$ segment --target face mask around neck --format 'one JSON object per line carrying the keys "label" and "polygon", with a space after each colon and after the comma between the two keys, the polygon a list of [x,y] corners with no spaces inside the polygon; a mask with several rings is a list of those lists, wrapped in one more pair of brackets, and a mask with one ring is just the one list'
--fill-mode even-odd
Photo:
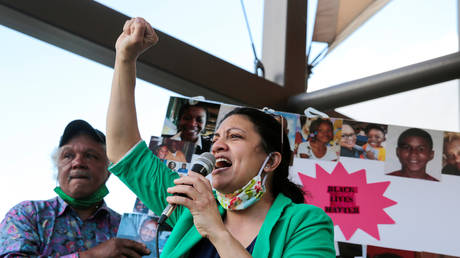
{"label": "face mask around neck", "polygon": [[78,208],[88,208],[102,201],[103,199],[109,192],[105,184],[103,184],[98,190],[86,198],[82,199],[76,199],[72,197],[71,197],[65,193],[63,191],[59,186],[54,188],[54,190],[58,195],[60,197],[67,203],[73,207]]}
{"label": "face mask around neck", "polygon": [[232,193],[224,194],[217,191],[217,198],[221,206],[227,210],[243,210],[251,206],[255,203],[260,200],[266,191],[265,183],[267,176],[266,174],[263,181],[261,177],[263,169],[273,153],[268,154],[261,167],[257,175],[249,181],[246,185]]}

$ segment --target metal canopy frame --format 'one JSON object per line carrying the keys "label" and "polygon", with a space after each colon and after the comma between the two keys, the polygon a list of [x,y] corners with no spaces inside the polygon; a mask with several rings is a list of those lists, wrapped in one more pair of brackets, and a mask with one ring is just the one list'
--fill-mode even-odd
{"label": "metal canopy frame", "polygon": [[[186,96],[193,96],[202,95],[209,99],[229,103],[259,107],[267,106],[286,111],[288,96],[303,92],[305,79],[303,73],[299,74],[295,72],[287,78],[284,87],[259,77],[157,30],[161,40],[157,46],[144,53],[139,59],[137,76],[159,86]],[[0,23],[4,25],[105,65],[113,67],[115,52],[114,45],[124,23],[128,17],[97,2],[88,0],[44,0],[38,1],[16,0],[0,0]],[[294,44],[296,33],[305,29],[304,19],[292,19],[288,20],[289,29],[286,34],[288,47]],[[306,16],[306,1],[289,1],[288,11]],[[303,59],[294,63],[290,60],[296,59],[297,55],[288,51],[288,55],[286,69],[293,71],[302,69],[305,57],[302,52]]]}
{"label": "metal canopy frame", "polygon": [[[276,53],[278,60],[283,60],[282,64],[271,63],[278,67],[265,67],[274,70],[284,78],[277,83],[261,78],[159,31],[160,43],[140,57],[138,65],[138,77],[162,87],[186,96],[202,95],[209,99],[241,105],[257,107],[270,107],[280,110],[300,112],[307,106],[314,106],[325,111],[338,107],[417,88],[453,79],[460,78],[459,53],[439,58],[374,76],[369,77],[311,93],[305,93],[306,77],[306,60],[305,53],[307,0],[266,0],[265,4],[283,1],[285,14],[283,23],[285,27],[281,29],[283,42],[276,42],[282,49],[268,43],[271,37],[264,37],[264,46],[273,49],[269,53],[277,49],[283,54],[282,58]],[[16,0],[0,0],[0,23],[9,27],[105,65],[113,67],[115,54],[114,45],[124,23],[129,17],[91,0],[44,0],[38,1]],[[264,22],[272,23],[281,16],[277,15],[265,15]],[[279,38],[279,34],[273,31],[268,31],[269,26],[264,26],[264,34],[270,34]]]}
{"label": "metal canopy frame", "polygon": [[402,92],[411,90],[447,81],[460,78],[460,52],[448,55],[420,63],[400,68],[395,70],[348,82],[309,93],[304,93],[293,96],[289,99],[289,109],[295,112],[303,112],[305,106],[314,107],[318,109],[327,111],[335,108],[357,103]]}

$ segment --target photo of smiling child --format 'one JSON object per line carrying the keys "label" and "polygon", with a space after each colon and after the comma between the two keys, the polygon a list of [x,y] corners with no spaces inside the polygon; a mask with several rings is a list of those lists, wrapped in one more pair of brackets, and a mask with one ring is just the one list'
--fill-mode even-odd
{"label": "photo of smiling child", "polygon": [[365,129],[367,139],[367,143],[363,144],[363,152],[360,156],[360,158],[381,161],[385,161],[386,155],[386,150],[384,146],[384,143],[386,139],[386,134],[387,126],[385,125],[372,124],[368,124]]}
{"label": "photo of smiling child", "polygon": [[411,178],[422,179],[432,181],[440,181],[442,165],[442,151],[443,131],[428,130],[416,128],[408,128],[392,126],[389,129],[389,134],[392,142],[388,150],[389,154],[389,159],[385,164],[385,170],[387,175]]}
{"label": "photo of smiling child", "polygon": [[443,161],[443,165],[442,174],[460,176],[460,133],[446,132],[444,136]]}
{"label": "photo of smiling child", "polygon": [[303,142],[299,143],[297,148],[295,151],[297,158],[311,159],[333,161],[337,161],[340,151],[339,140],[335,135],[340,132],[335,128],[340,128],[342,120],[340,119],[318,118],[313,119],[306,119],[311,121],[308,128],[308,138]]}

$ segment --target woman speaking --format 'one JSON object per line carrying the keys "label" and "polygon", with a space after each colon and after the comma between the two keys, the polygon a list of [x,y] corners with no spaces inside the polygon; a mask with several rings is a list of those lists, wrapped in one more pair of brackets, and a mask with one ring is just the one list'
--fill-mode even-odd
{"label": "woman speaking", "polygon": [[115,69],[107,120],[107,155],[113,163],[109,171],[118,176],[152,211],[159,215],[168,203],[179,205],[166,222],[174,228],[163,250],[163,257],[335,257],[333,238],[333,226],[329,217],[319,208],[305,204],[302,190],[297,186],[288,180],[288,167],[291,153],[287,137],[280,141],[281,125],[269,114],[251,108],[238,108],[228,114],[222,121],[216,130],[211,151],[216,159],[216,167],[212,172],[212,185],[205,177],[191,171],[187,176],[180,177],[177,173],[169,170],[147,147],[146,143],[141,140],[137,122],[134,100],[136,61],[139,55],[158,41],[158,37],[148,23],[141,18],[135,18],[126,22],[122,33],[117,40]]}

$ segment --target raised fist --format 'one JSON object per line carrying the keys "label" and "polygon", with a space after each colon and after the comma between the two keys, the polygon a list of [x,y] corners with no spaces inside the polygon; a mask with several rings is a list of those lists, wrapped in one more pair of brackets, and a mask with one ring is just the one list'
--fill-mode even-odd
{"label": "raised fist", "polygon": [[126,21],[121,34],[118,38],[115,46],[117,54],[117,58],[120,58],[124,61],[135,61],[141,53],[142,53],[146,50],[158,42],[158,37],[157,35],[149,23],[142,18],[137,17]]}

